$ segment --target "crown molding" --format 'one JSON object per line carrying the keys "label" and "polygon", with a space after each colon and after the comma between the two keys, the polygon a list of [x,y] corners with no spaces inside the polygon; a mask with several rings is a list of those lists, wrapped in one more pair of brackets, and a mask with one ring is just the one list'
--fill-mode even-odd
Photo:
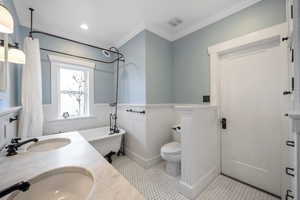
{"label": "crown molding", "polygon": [[203,28],[207,26],[223,19],[238,12],[255,4],[263,0],[247,0],[245,1],[244,1],[235,5],[228,9],[225,9],[221,11],[214,15],[212,15],[202,20],[197,24],[184,29],[185,30],[178,31],[171,39],[171,41],[174,41],[179,39],[185,36]]}
{"label": "crown molding", "polygon": [[235,5],[228,9],[225,9],[221,11],[214,15],[212,15],[206,18],[195,25],[193,25],[189,27],[184,28],[176,33],[174,34],[169,33],[164,30],[163,29],[153,25],[149,24],[145,25],[144,23],[139,24],[135,29],[120,40],[115,43],[115,46],[120,47],[144,30],[148,30],[167,40],[171,41],[175,41],[183,37],[201,29],[207,26],[223,19],[238,12],[255,4],[263,0],[246,0],[236,5]]}
{"label": "crown molding", "polygon": [[146,27],[144,23],[141,23],[139,24],[129,33],[119,40],[114,43],[114,47],[115,45],[118,49],[119,48],[125,44],[127,42],[146,29]]}
{"label": "crown molding", "polygon": [[169,33],[163,29],[153,25],[149,24],[147,26],[146,24],[146,29],[151,32],[169,41],[172,41],[173,35],[174,34]]}

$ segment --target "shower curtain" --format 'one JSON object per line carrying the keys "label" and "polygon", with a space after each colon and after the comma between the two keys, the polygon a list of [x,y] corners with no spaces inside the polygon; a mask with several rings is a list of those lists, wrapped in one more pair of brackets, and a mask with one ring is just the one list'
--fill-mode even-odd
{"label": "shower curtain", "polygon": [[21,97],[22,109],[20,114],[19,133],[19,137],[24,138],[37,137],[42,135],[43,131],[43,117],[42,94],[41,64],[39,41],[38,39],[34,39],[27,37],[24,41],[24,49],[26,57],[26,63],[23,68],[22,75],[22,93]]}

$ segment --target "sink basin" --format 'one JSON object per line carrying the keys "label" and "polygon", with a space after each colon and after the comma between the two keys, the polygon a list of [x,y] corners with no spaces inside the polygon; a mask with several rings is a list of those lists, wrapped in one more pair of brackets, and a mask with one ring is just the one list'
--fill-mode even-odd
{"label": "sink basin", "polygon": [[41,152],[53,150],[61,148],[69,144],[70,144],[71,140],[66,138],[57,138],[53,139],[49,139],[40,141],[36,143],[34,143],[29,146],[28,145],[27,151],[32,152]]}
{"label": "sink basin", "polygon": [[92,189],[94,181],[92,174],[88,171],[82,168],[76,167],[65,167],[49,171],[38,176],[28,181],[32,184],[27,192],[16,192],[11,195],[7,200],[80,200],[87,199]]}

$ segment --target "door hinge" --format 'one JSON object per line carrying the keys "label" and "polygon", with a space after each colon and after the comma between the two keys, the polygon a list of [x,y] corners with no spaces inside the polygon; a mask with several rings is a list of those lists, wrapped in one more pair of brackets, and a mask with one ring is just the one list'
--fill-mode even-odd
{"label": "door hinge", "polygon": [[289,140],[287,140],[286,143],[287,146],[291,147],[295,147],[295,141]]}
{"label": "door hinge", "polygon": [[294,196],[292,194],[293,192],[292,191],[288,189],[286,192],[285,199],[285,200],[289,200],[294,199]]}
{"label": "door hinge", "polygon": [[294,17],[294,7],[295,6],[291,5],[291,11],[290,9],[291,15],[291,19],[295,18]]}
{"label": "door hinge", "polygon": [[291,62],[294,63],[294,49],[292,47],[291,52]]}
{"label": "door hinge", "polygon": [[286,167],[285,169],[285,173],[290,176],[293,177],[295,177],[294,171],[296,170],[294,168]]}
{"label": "door hinge", "polygon": [[286,41],[290,38],[288,37],[283,37],[282,40],[282,42]]}
{"label": "door hinge", "polygon": [[293,76],[291,79],[291,90],[294,91],[295,87],[295,83],[294,78]]}
{"label": "door hinge", "polygon": [[284,90],[283,95],[289,95],[293,93],[290,91],[285,91]]}

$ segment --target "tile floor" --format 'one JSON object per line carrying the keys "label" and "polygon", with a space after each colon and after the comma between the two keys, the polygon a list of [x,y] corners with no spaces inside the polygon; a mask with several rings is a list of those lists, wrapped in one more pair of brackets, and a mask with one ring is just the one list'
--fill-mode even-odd
{"label": "tile floor", "polygon": [[[135,162],[131,160],[128,157],[124,156],[116,158],[113,162],[113,165],[123,176],[127,178],[129,182],[133,185],[144,195],[147,200],[189,200],[175,190],[178,186],[178,178],[171,177],[167,175],[164,171],[164,163],[162,162],[155,166],[149,169],[145,169],[140,166]],[[278,200],[278,199],[255,189],[223,176],[219,176],[216,180],[211,183],[206,190],[201,193],[197,199],[198,200]]]}

